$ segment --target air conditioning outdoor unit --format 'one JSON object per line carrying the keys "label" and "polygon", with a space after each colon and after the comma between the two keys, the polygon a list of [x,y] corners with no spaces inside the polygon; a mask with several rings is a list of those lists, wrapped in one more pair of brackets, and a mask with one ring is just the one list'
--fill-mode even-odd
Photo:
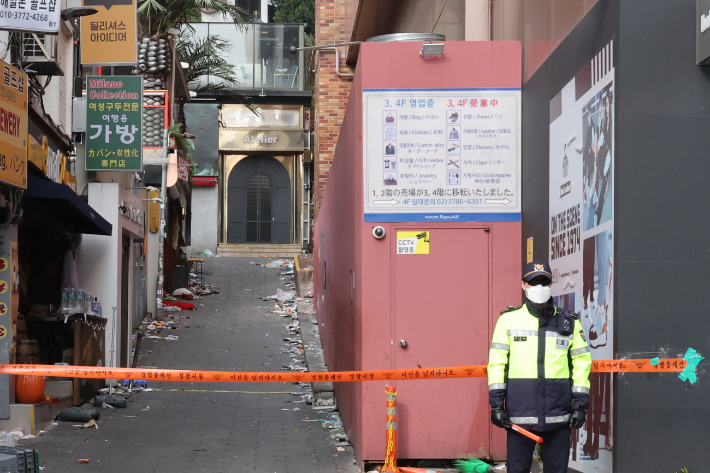
{"label": "air conditioning outdoor unit", "polygon": [[22,33],[22,43],[21,54],[29,69],[35,71],[40,75],[48,76],[55,75],[65,75],[59,64],[57,55],[58,37],[54,35],[49,35],[29,33]]}

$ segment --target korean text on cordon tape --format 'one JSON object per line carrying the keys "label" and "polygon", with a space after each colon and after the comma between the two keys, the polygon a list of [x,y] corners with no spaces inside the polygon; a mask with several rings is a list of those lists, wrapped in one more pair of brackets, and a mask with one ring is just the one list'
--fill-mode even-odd
{"label": "korean text on cordon tape", "polygon": [[[301,372],[295,373],[273,372],[247,372],[159,369],[146,369],[70,366],[42,365],[7,365],[0,365],[0,374],[17,374],[102,379],[118,379],[205,382],[318,382],[322,381],[341,382],[413,380],[487,377],[487,366],[483,365],[414,369],[327,372]],[[630,373],[637,372],[681,372],[687,367],[687,361],[679,358],[662,360],[654,366],[649,359],[602,360],[592,362],[592,372]]]}

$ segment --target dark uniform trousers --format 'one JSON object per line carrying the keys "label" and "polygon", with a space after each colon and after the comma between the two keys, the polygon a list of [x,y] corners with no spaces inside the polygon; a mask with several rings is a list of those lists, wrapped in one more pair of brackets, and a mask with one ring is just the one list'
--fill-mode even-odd
{"label": "dark uniform trousers", "polygon": [[[541,445],[541,453],[544,473],[567,473],[567,469],[570,451],[571,430],[568,426],[554,430],[535,433],[543,438]],[[507,473],[530,473],[535,445],[535,441],[508,429],[507,436]]]}

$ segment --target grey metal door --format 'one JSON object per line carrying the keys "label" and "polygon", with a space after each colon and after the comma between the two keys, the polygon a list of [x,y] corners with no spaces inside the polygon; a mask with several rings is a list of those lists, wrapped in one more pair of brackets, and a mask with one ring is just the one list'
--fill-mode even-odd
{"label": "grey metal door", "polygon": [[291,243],[291,218],[292,210],[290,177],[285,167],[273,157],[256,155],[244,158],[235,165],[228,178],[227,217],[227,243],[268,243],[287,244]]}
{"label": "grey metal door", "polygon": [[268,177],[260,173],[251,176],[247,182],[247,237],[246,239],[248,243],[267,243],[271,241],[271,187]]}

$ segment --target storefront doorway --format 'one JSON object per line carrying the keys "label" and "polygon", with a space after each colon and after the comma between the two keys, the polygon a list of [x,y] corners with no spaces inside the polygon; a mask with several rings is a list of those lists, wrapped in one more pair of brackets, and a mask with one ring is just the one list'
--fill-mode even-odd
{"label": "storefront doorway", "polygon": [[290,179],[286,168],[275,158],[262,155],[253,155],[240,160],[233,168],[228,179],[228,218],[227,243],[258,243],[289,244],[291,223],[291,192]]}

